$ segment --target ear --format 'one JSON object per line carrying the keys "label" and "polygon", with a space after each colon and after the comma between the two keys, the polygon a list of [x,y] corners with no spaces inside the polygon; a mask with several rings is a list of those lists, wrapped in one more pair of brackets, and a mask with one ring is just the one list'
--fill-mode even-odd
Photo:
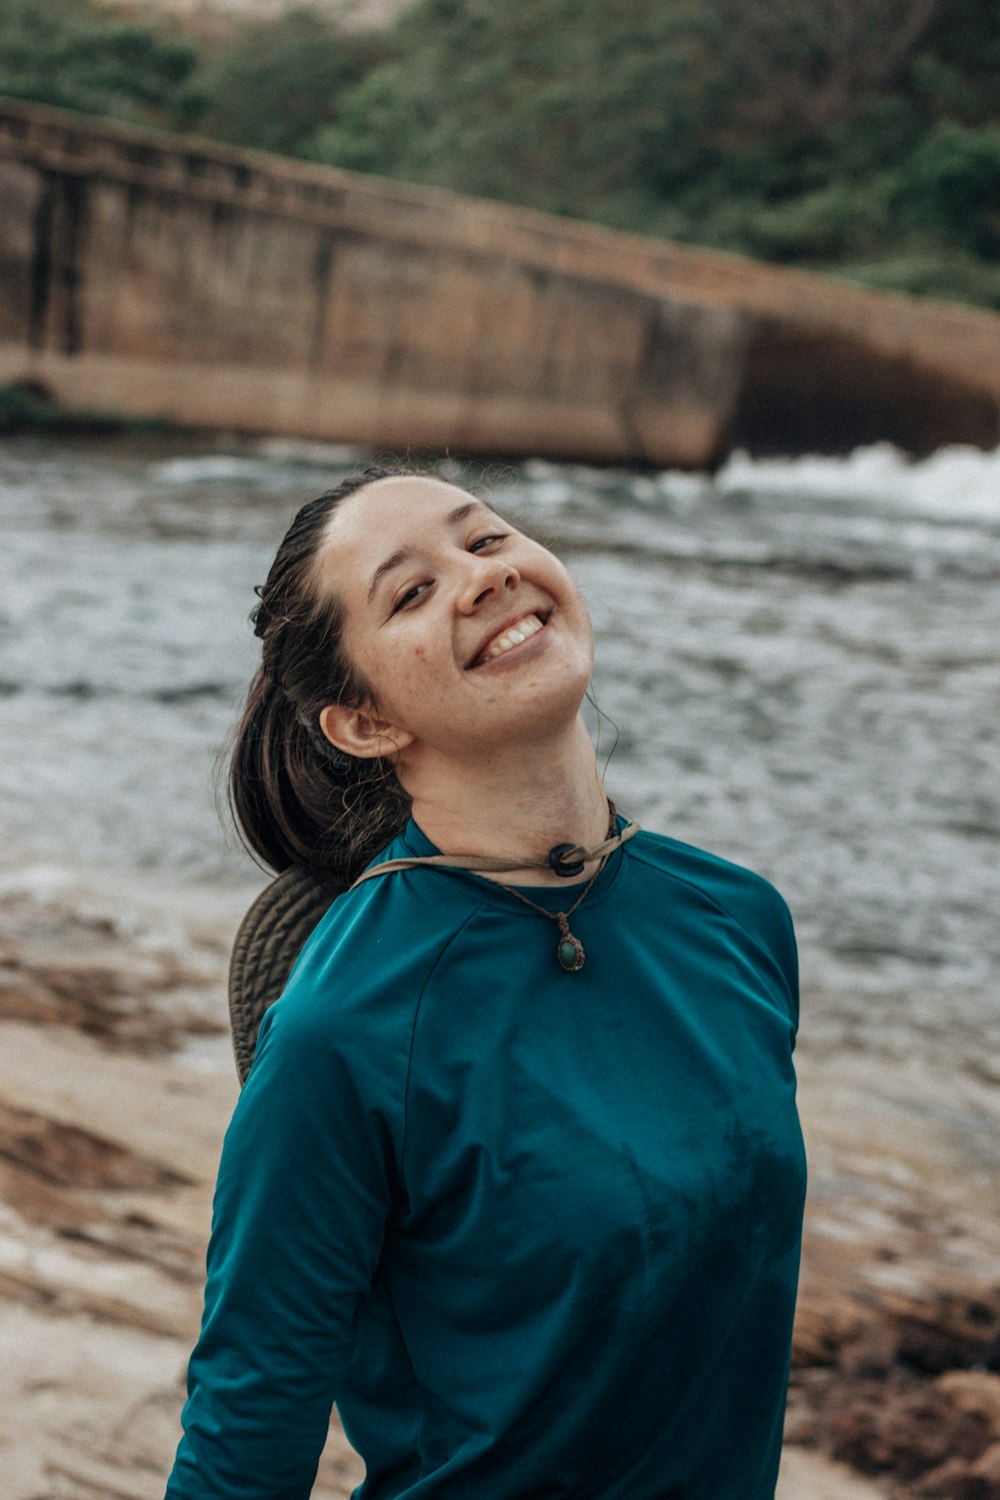
{"label": "ear", "polygon": [[394,760],[413,742],[413,734],[392,725],[380,717],[370,705],[358,707],[336,704],[324,706],[319,715],[319,725],[324,735],[333,746],[350,756],[361,759],[388,758]]}

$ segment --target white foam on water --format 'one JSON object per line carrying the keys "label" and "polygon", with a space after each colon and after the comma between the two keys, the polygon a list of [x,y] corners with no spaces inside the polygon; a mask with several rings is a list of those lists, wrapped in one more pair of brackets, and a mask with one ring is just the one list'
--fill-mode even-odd
{"label": "white foam on water", "polygon": [[882,443],[860,448],[845,457],[806,456],[795,458],[754,459],[742,452],[734,453],[716,476],[715,484],[722,493],[744,492],[814,496],[824,500],[851,500],[879,507],[888,507],[942,521],[980,521],[1000,523],[1000,448],[987,453],[967,446],[946,446],[924,460],[912,461],[890,444]]}
{"label": "white foam on water", "polygon": [[53,903],[67,896],[74,888],[74,876],[69,869],[51,864],[37,863],[10,870],[4,870],[0,875],[0,899],[23,896],[28,897],[42,904]]}
{"label": "white foam on water", "polygon": [[54,913],[71,913],[80,921],[101,923],[119,937],[131,940],[140,951],[183,957],[195,943],[214,942],[222,932],[228,940],[248,906],[272,876],[247,862],[224,878],[207,880],[185,871],[131,868],[121,865],[90,865],[68,858],[63,862],[28,862],[18,867],[0,868],[0,902],[25,899]]}
{"label": "white foam on water", "polygon": [[[821,956],[826,985],[838,995],[829,1026],[855,1027],[853,1006],[889,994],[887,1006],[873,1007],[870,1033],[886,1048],[897,1047],[887,1017],[895,1004],[908,1018],[923,996],[974,1029],[977,1055],[987,1055],[989,976],[999,960],[994,912],[983,892],[1000,877],[1000,749],[991,723],[994,649],[1000,623],[1000,455],[951,448],[919,464],[882,445],[838,459],[730,460],[719,476],[532,462],[491,472],[500,505],[534,513],[572,557],[600,639],[598,700],[622,732],[610,771],[622,804],[647,824],[759,868],[792,892],[805,946]],[[181,944],[203,915],[210,929],[235,920],[265,879],[225,838],[212,797],[215,757],[230,731],[259,649],[245,618],[294,504],[336,482],[334,465],[307,471],[302,449],[250,450],[236,442],[212,453],[134,445],[101,450],[62,443],[0,444],[0,501],[18,515],[6,551],[0,799],[6,808],[0,891],[111,919],[135,944]],[[925,1030],[900,1021],[899,1035],[916,1047]]]}
{"label": "white foam on water", "polygon": [[148,477],[152,481],[160,484],[181,486],[211,484],[240,485],[259,485],[274,482],[276,466],[264,457],[250,457],[231,454],[209,454],[186,458],[176,458],[155,463],[150,466]]}
{"label": "white foam on water", "polygon": [[250,440],[250,447],[265,458],[278,463],[289,463],[310,466],[351,466],[374,462],[370,451],[358,445],[281,437],[265,437]]}

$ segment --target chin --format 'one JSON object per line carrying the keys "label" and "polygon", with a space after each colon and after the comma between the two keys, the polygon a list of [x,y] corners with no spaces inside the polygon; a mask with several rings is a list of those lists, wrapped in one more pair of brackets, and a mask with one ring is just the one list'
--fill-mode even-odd
{"label": "chin", "polygon": [[547,681],[539,686],[537,692],[530,701],[522,703],[514,715],[522,734],[557,732],[573,722],[579,714],[591,677],[591,673],[589,669],[563,675],[557,682]]}

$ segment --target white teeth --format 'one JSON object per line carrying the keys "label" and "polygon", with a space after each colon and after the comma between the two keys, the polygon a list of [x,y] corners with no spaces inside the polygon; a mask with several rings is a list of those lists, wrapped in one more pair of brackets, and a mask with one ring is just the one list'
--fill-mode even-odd
{"label": "white teeth", "polygon": [[529,614],[493,639],[486,648],[485,655],[490,659],[497,657],[516,645],[521,643],[542,629],[542,623],[535,614]]}

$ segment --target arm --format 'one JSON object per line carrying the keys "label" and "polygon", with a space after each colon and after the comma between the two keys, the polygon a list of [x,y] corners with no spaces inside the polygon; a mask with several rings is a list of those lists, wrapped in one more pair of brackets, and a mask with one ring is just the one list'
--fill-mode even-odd
{"label": "arm", "polygon": [[167,1500],[305,1500],[311,1490],[340,1376],[353,1355],[353,1326],[378,1262],[392,1196],[392,1119],[379,1100],[393,1099],[392,1076],[400,1062],[387,1037],[363,1047],[352,1027],[331,1019],[324,1006],[288,996],[265,1014],[254,1063],[224,1143],[215,1201],[202,1332],[190,1362],[183,1436],[167,1491]]}
{"label": "arm", "polygon": [[794,1044],[799,1024],[800,1000],[798,953],[792,917],[787,904],[778,892],[770,886],[771,902],[770,925],[771,946],[785,980],[787,989]]}

